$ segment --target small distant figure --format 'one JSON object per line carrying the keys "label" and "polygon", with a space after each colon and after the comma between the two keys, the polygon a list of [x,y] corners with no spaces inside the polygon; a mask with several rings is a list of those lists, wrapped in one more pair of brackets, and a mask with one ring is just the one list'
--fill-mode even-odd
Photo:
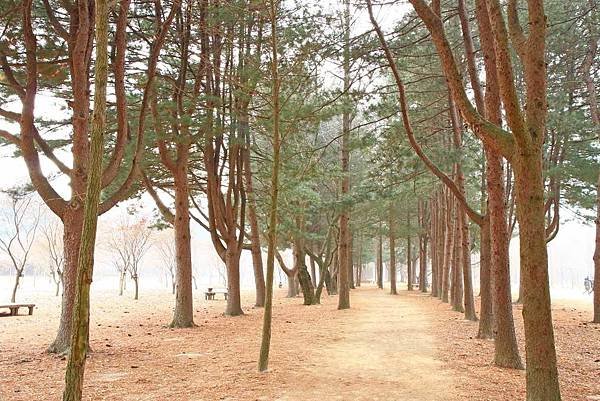
{"label": "small distant figure", "polygon": [[587,294],[591,294],[594,290],[594,280],[589,278],[589,276],[584,279],[584,283],[585,293]]}

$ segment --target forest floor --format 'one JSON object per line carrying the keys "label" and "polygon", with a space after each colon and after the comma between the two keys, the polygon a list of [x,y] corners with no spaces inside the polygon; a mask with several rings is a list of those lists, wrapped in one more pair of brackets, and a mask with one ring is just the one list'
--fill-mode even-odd
{"label": "forest floor", "polygon": [[[396,297],[368,286],[352,292],[352,310],[336,311],[337,297],[326,298],[321,306],[301,306],[301,299],[286,299],[282,290],[276,291],[270,369],[266,374],[256,372],[262,317],[261,309],[245,308],[245,317],[223,317],[224,301],[203,301],[197,294],[195,320],[199,327],[188,329],[170,329],[165,326],[171,317],[172,295],[162,293],[142,293],[139,302],[105,293],[93,294],[91,340],[92,352],[86,367],[85,400],[313,400],[330,399],[334,400],[475,401],[524,400],[524,372],[493,368],[493,341],[474,340],[478,324],[464,320],[446,305],[426,295],[403,291]],[[46,354],[45,349],[55,331],[61,304],[57,299],[46,298],[31,316],[0,317],[0,400],[60,400],[64,377],[65,358]],[[600,400],[600,325],[587,324],[592,314],[588,309],[556,303],[554,314],[564,401]],[[523,338],[519,307],[514,307],[520,343]],[[252,293],[242,296],[246,305],[252,305]]]}

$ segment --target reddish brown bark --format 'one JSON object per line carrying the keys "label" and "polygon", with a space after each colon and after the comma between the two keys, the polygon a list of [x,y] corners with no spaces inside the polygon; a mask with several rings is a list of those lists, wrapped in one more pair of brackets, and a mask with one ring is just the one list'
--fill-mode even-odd
{"label": "reddish brown bark", "polygon": [[[338,284],[338,309],[346,309],[350,308],[350,290],[349,269],[351,266],[351,259],[352,249],[350,243],[350,230],[349,226],[350,212],[345,204],[339,218],[339,263],[340,267],[338,273],[339,277]],[[342,197],[349,195],[350,183],[349,171],[350,161],[350,113],[346,106],[342,118],[342,139],[340,155],[341,165],[341,170],[343,175],[340,187]],[[349,0],[346,0],[344,12],[344,59],[343,63],[344,77],[344,89],[346,94],[350,87],[350,79],[349,75],[350,63],[350,5]]]}
{"label": "reddish brown bark", "polygon": [[379,232],[377,237],[376,246],[376,265],[375,267],[376,271],[377,287],[383,290],[383,241],[381,231],[381,222],[379,225]]}
{"label": "reddish brown bark", "polygon": [[484,339],[490,339],[494,337],[494,325],[493,302],[491,294],[491,246],[489,214],[485,218],[484,223],[481,227],[480,240],[480,291],[481,295],[480,316],[477,338]]}
{"label": "reddish brown bark", "polygon": [[[494,331],[495,343],[495,362],[498,366],[516,368],[522,368],[516,338],[512,313],[510,279],[509,254],[509,235],[507,226],[505,198],[504,178],[502,158],[498,152],[491,146],[485,145],[486,165],[486,175],[488,194],[488,202],[490,225],[491,275],[490,279],[493,296],[493,312],[495,320]],[[497,80],[490,78],[498,75],[493,36],[487,9],[483,1],[477,0],[477,17],[480,31],[485,70],[488,77],[485,95],[485,117],[494,124],[501,125],[502,121],[500,106],[500,90]]]}
{"label": "reddish brown bark", "polygon": [[[255,283],[255,307],[263,307],[265,298],[265,283],[262,259],[262,255],[260,239],[260,233],[256,211],[256,201],[254,193],[250,160],[250,152],[248,142],[243,152],[244,162],[244,172],[247,201],[247,212],[250,228],[250,234],[251,250]],[[314,271],[314,263],[312,266]]]}
{"label": "reddish brown bark", "polygon": [[419,212],[418,216],[419,226],[420,231],[418,236],[419,240],[419,290],[422,292],[427,292],[428,283],[427,280],[427,245],[428,241],[426,219],[426,208],[427,204],[423,200],[419,200]]}
{"label": "reddish brown bark", "polygon": [[444,249],[443,264],[442,287],[442,301],[448,303],[450,300],[450,273],[453,244],[455,228],[454,227],[454,212],[451,197],[447,195],[445,197],[445,233]]}
{"label": "reddish brown bark", "polygon": [[429,236],[431,240],[431,290],[431,294],[434,298],[439,296],[438,272],[439,268],[438,257],[438,226],[439,206],[437,200],[437,194],[433,193],[429,204],[430,208],[430,219]]}
{"label": "reddish brown bark", "polygon": [[390,257],[389,264],[390,290],[390,294],[395,295],[397,294],[396,281],[396,262],[395,233],[395,219],[392,207],[390,205],[389,218],[389,259]]}

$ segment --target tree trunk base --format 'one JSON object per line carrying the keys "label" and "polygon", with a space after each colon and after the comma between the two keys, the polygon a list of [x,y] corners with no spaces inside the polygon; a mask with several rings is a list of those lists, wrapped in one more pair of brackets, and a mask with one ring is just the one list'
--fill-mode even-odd
{"label": "tree trunk base", "polygon": [[174,320],[167,326],[170,328],[190,328],[197,327],[197,325],[192,321],[193,322],[185,321],[178,321]]}
{"label": "tree trunk base", "polygon": [[244,313],[241,308],[237,310],[233,310],[229,311],[229,310],[224,312],[224,315],[227,316],[231,317],[240,316],[244,315]]}

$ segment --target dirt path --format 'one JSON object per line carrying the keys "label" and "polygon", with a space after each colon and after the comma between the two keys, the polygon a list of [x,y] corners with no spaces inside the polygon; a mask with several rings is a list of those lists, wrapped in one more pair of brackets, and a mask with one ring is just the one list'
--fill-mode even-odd
{"label": "dirt path", "polygon": [[[86,367],[84,400],[136,401],[143,400],[161,401],[172,399],[183,401],[218,400],[280,400],[284,401],[333,400],[349,400],[452,401],[457,379],[437,358],[445,345],[434,337],[433,314],[406,296],[393,297],[383,291],[371,288],[352,291],[352,310],[337,311],[337,297],[326,297],[321,305],[308,307],[301,305],[301,299],[284,299],[284,291],[279,289],[275,303],[270,372],[257,373],[257,360],[262,320],[262,309],[244,308],[246,316],[233,318],[222,316],[224,301],[204,301],[198,296],[195,301],[195,321],[199,326],[192,329],[175,330],[164,327],[171,317],[172,297],[169,293],[144,294],[139,302],[105,293],[95,294],[92,307],[91,354]],[[36,299],[39,306],[34,315],[0,319],[0,401],[60,400],[64,377],[65,359],[44,352],[54,332],[60,309],[57,298]],[[252,293],[244,294],[244,305],[252,304]]]}
{"label": "dirt path", "polygon": [[327,327],[328,331],[338,336],[331,341],[318,341],[315,352],[306,361],[308,365],[316,365],[312,370],[303,369],[304,382],[312,384],[307,388],[303,387],[281,398],[287,400],[311,399],[368,400],[438,401],[453,400],[454,386],[451,374],[436,357],[435,341],[428,333],[429,320],[405,298],[393,297],[382,291],[370,288],[352,291],[352,310],[339,312],[344,316]]}

